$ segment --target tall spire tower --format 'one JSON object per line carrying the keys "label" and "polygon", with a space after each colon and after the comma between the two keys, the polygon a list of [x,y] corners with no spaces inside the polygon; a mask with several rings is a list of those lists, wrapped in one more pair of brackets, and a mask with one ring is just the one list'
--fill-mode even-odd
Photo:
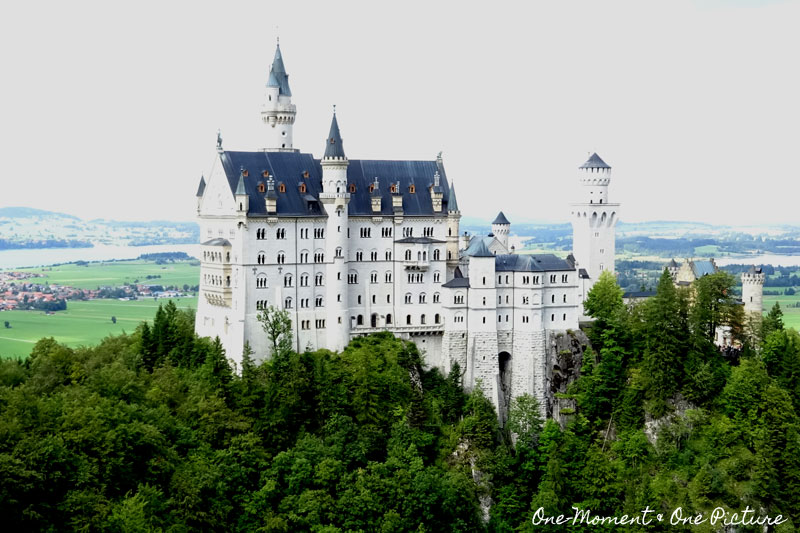
{"label": "tall spire tower", "polygon": [[620,210],[620,203],[609,203],[608,188],[611,177],[611,168],[594,152],[587,161],[579,167],[579,181],[581,185],[581,201],[571,205],[571,220],[573,228],[573,251],[579,275],[579,289],[581,302],[585,301],[587,294],[602,272],[606,270],[613,273],[615,269],[615,230]]}
{"label": "tall spire tower", "polygon": [[321,162],[322,172],[322,191],[319,198],[327,214],[327,220],[325,244],[328,261],[327,306],[327,347],[333,350],[343,350],[349,341],[350,325],[348,307],[348,290],[343,281],[347,276],[348,240],[349,228],[348,207],[350,199],[347,177],[347,171],[349,163],[345,154],[334,106],[334,111],[329,134],[325,142],[325,151]]}
{"label": "tall spire tower", "polygon": [[265,99],[261,113],[263,123],[267,126],[267,131],[265,151],[296,151],[293,147],[293,126],[296,114],[296,106],[291,103],[291,93],[279,43],[276,48],[274,59],[270,68],[266,90]]}

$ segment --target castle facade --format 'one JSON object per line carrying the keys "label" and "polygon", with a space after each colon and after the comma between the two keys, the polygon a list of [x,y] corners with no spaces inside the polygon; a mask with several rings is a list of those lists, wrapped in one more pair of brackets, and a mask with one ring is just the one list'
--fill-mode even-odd
{"label": "castle facade", "polygon": [[208,179],[201,178],[196,197],[202,244],[200,290],[195,329],[200,336],[220,337],[228,357],[239,362],[246,341],[260,358],[269,355],[268,340],[257,317],[269,305],[290,311],[295,349],[343,349],[353,337],[386,330],[419,346],[427,363],[446,372],[458,361],[466,387],[480,385],[501,413],[512,397],[527,393],[535,395],[544,406],[550,373],[549,352],[554,335],[577,328],[586,294],[603,269],[614,271],[614,228],[619,215],[619,204],[609,203],[610,168],[596,153],[578,170],[584,196],[571,209],[575,246],[566,260],[550,254],[531,255],[515,253],[509,246],[510,221],[500,212],[488,236],[459,236],[460,211],[453,182],[448,179],[441,156],[428,161],[360,160],[347,158],[335,111],[321,159],[293,148],[292,133],[296,112],[279,46],[269,73],[262,114],[266,148],[255,152],[228,151],[218,136],[217,157]]}

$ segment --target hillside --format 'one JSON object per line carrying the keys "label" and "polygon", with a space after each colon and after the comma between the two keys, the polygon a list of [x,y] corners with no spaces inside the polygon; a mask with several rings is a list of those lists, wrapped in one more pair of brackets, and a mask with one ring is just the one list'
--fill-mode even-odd
{"label": "hillside", "polygon": [[0,249],[87,247],[98,245],[125,245],[136,246],[147,245],[196,243],[199,238],[199,227],[193,222],[155,221],[120,221],[99,219],[85,220],[70,214],[48,211],[25,207],[0,207]]}

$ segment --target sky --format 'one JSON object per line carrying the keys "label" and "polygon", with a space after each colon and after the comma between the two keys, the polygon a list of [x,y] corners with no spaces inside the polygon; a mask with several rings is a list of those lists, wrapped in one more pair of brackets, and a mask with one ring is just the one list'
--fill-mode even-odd
{"label": "sky", "polygon": [[193,220],[196,214],[195,192],[200,175],[211,170],[218,128],[228,150],[253,150],[263,147],[266,138],[259,114],[278,36],[297,110],[293,145],[320,157],[335,103],[347,156],[353,159],[433,159],[441,150],[449,179],[454,179],[463,216],[490,219],[502,209],[511,221],[568,221],[569,202],[578,195],[577,168],[595,151],[613,167],[609,201],[622,202],[622,221],[687,220],[726,224],[800,223],[797,155],[800,144],[800,76],[798,66],[800,2],[740,0],[501,2],[228,2],[14,2],[5,7],[0,26],[0,154],[0,206],[26,206],[71,213],[83,218]]}

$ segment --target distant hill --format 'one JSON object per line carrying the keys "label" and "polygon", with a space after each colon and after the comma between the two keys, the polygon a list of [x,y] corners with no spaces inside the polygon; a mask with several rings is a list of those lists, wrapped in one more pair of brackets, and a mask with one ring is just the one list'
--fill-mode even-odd
{"label": "distant hill", "polygon": [[57,212],[50,211],[27,207],[0,207],[0,218],[21,218],[44,217],[56,217],[67,218],[75,220],[81,220],[80,218],[73,215]]}

